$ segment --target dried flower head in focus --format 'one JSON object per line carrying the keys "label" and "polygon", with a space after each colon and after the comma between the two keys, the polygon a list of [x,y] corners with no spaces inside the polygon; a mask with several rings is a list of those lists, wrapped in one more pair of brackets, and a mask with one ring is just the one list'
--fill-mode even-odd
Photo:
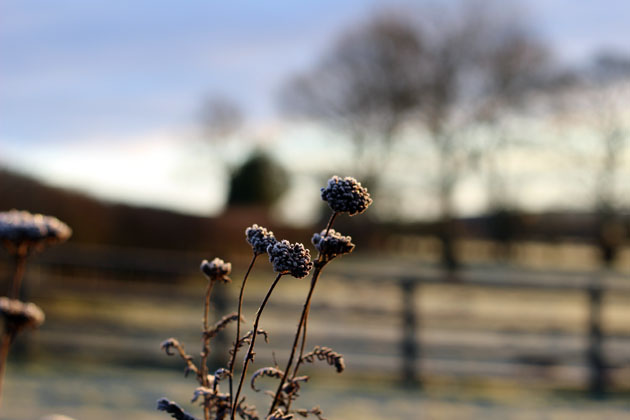
{"label": "dried flower head in focus", "polygon": [[300,243],[291,244],[288,240],[283,240],[268,247],[267,252],[269,255],[269,259],[273,266],[274,271],[284,274],[289,274],[297,278],[302,278],[308,275],[313,265],[311,261],[310,252]]}
{"label": "dried flower head in focus", "polygon": [[226,283],[230,282],[231,280],[229,276],[231,272],[231,263],[227,263],[221,259],[215,258],[210,262],[206,261],[208,260],[203,260],[201,264],[201,270],[206,276],[209,280],[214,281],[222,281]]}
{"label": "dried flower head in focus", "polygon": [[352,238],[349,236],[344,236],[333,229],[329,229],[326,235],[326,230],[322,230],[321,233],[315,233],[312,238],[312,242],[315,247],[325,258],[329,260],[335,257],[350,253],[354,250],[355,246],[352,242]]}
{"label": "dried flower head in focus", "polygon": [[245,230],[247,241],[252,247],[255,254],[262,254],[266,253],[269,246],[275,244],[277,241],[273,233],[265,228],[255,224]]}
{"label": "dried flower head in focus", "polygon": [[351,216],[362,213],[372,204],[372,200],[367,190],[355,178],[349,177],[341,178],[337,176],[333,176],[328,182],[327,186],[321,189],[321,196],[322,200],[326,201],[332,210],[338,213],[347,213]]}

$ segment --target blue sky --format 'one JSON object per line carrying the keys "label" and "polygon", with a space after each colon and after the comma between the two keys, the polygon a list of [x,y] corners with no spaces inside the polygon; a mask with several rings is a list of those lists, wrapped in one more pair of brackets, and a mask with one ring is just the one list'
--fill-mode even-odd
{"label": "blue sky", "polygon": [[363,13],[369,2],[343,2],[332,8],[332,2],[279,2],[241,1],[225,2],[195,1],[175,2],[135,1],[5,1],[1,3],[0,57],[2,136],[22,141],[54,141],[95,132],[118,134],[185,123],[193,119],[204,94],[217,94],[233,97],[254,117],[266,117],[273,112],[273,93],[286,75],[307,65],[343,25]]}
{"label": "blue sky", "polygon": [[[254,1],[209,1],[109,0],[105,1],[65,0],[1,0],[0,5],[0,163],[31,173],[51,183],[78,188],[106,198],[160,205],[200,213],[220,208],[223,192],[218,171],[210,181],[202,176],[203,182],[216,182],[215,194],[198,200],[199,176],[194,180],[181,166],[186,153],[173,150],[182,139],[196,137],[197,112],[205,95],[219,95],[233,98],[246,112],[251,129],[248,133],[262,141],[272,136],[283,146],[274,94],[285,79],[299,70],[309,67],[343,29],[367,17],[375,10],[393,4],[384,0]],[[536,0],[520,3],[565,61],[580,61],[602,46],[630,51],[630,2],[623,0]],[[146,185],[159,178],[162,187]],[[407,1],[406,7],[428,3]],[[189,163],[186,167],[201,168],[201,163]]]}

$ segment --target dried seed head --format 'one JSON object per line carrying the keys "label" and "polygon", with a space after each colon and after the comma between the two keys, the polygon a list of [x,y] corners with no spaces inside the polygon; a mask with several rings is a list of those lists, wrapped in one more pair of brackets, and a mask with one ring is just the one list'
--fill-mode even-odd
{"label": "dried seed head", "polygon": [[261,227],[255,224],[245,230],[247,241],[251,246],[254,252],[257,255],[266,253],[269,246],[275,244],[277,241],[272,232],[263,227]]}
{"label": "dried seed head", "polygon": [[231,272],[231,263],[227,263],[222,260],[223,259],[215,258],[210,262],[206,261],[208,260],[203,260],[201,264],[201,270],[206,276],[210,281],[220,280],[226,283],[231,281],[230,277],[228,276]]}
{"label": "dried seed head", "polygon": [[337,256],[340,256],[352,252],[355,246],[351,241],[353,239],[349,236],[344,236],[333,229],[329,229],[327,236],[326,234],[326,230],[322,230],[322,232],[314,234],[311,241],[317,250],[327,259],[331,259]]}
{"label": "dried seed head", "polygon": [[66,241],[72,235],[72,230],[64,223],[55,217],[38,214],[32,214],[26,211],[11,210],[7,212],[0,212],[0,242],[5,243],[10,252],[21,245],[37,248],[52,244]]}
{"label": "dried seed head", "polygon": [[45,318],[44,312],[36,305],[32,303],[24,303],[18,300],[12,299],[5,297],[0,297],[0,315],[5,318],[7,325],[9,325],[17,331],[19,331],[25,328],[37,328],[44,322]]}
{"label": "dried seed head", "polygon": [[372,200],[366,188],[362,187],[361,183],[351,177],[341,178],[335,175],[328,182],[327,186],[321,189],[321,196],[322,200],[326,201],[332,210],[339,213],[347,212],[351,216],[364,212],[372,202]]}
{"label": "dried seed head", "polygon": [[304,248],[303,244],[299,243],[291,244],[288,240],[283,240],[267,247],[267,251],[270,261],[273,265],[274,271],[283,274],[289,274],[297,278],[302,278],[308,275],[313,265],[310,256],[310,251]]}

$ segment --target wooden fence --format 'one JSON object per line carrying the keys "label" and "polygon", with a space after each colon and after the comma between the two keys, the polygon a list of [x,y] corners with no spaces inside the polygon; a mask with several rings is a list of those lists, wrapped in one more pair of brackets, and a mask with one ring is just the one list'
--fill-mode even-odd
{"label": "wooden fence", "polygon": [[[454,274],[445,273],[437,267],[418,265],[408,261],[403,264],[394,263],[386,257],[378,257],[361,264],[339,264],[329,268],[330,290],[324,285],[315,293],[310,341],[326,345],[330,342],[341,347],[348,361],[350,373],[382,373],[395,371],[405,386],[421,386],[428,377],[444,376],[507,377],[518,381],[536,376],[543,382],[554,376],[569,378],[568,383],[579,386],[580,382],[593,396],[602,397],[612,385],[620,386],[610,374],[618,378],[630,367],[630,337],[623,325],[629,320],[623,310],[625,300],[630,301],[630,279],[613,272],[562,272],[540,271],[504,266],[468,267]],[[30,276],[39,276],[38,282],[48,287],[57,282],[66,286],[58,288],[57,293],[76,289],[83,294],[107,289],[107,279],[134,279],[122,290],[118,281],[109,296],[130,294],[130,299],[153,294],[151,298],[168,296],[165,306],[176,300],[177,285],[168,282],[169,278],[183,278],[197,272],[199,255],[138,250],[69,247],[36,260]],[[144,361],[165,360],[158,347],[159,338],[150,333],[117,333],[117,340],[107,343],[89,335],[59,338],[63,329],[80,330],[58,323],[50,316],[51,330],[42,330],[37,339],[44,346],[85,347],[92,355],[96,349]],[[288,291],[282,304],[270,301],[270,321],[279,338],[268,347],[278,359],[285,356],[284,345],[291,337],[295,321],[287,322],[288,316],[299,313],[301,296]],[[523,311],[541,326],[531,330],[527,319],[519,320],[519,313],[530,305],[553,317],[560,312],[570,314],[548,328],[543,317],[537,318],[536,309]],[[617,299],[613,320],[616,326],[610,333],[605,322],[610,297]],[[177,328],[185,337],[194,341],[198,332],[188,324]],[[89,282],[75,279],[88,273],[101,273],[101,280]],[[571,295],[574,302],[554,311],[555,301]],[[139,287],[148,280],[160,280],[164,286]],[[247,303],[246,311],[252,313],[258,301],[252,298]],[[501,305],[506,306],[494,320],[492,309]],[[486,294],[490,295],[472,309],[471,302]],[[474,328],[467,329],[473,317],[483,318]],[[514,327],[500,317],[513,317]],[[192,299],[190,295],[181,294],[180,301]],[[261,352],[261,361],[271,360]]]}

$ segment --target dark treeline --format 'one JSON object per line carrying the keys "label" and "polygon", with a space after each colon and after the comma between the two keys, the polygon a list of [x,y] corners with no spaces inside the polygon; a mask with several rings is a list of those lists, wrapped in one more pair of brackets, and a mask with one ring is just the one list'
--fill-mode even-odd
{"label": "dark treeline", "polygon": [[[243,245],[245,228],[254,223],[271,225],[272,223],[265,208],[256,206],[236,207],[218,217],[203,217],[183,214],[160,209],[120,204],[99,200],[78,192],[46,185],[32,178],[0,168],[0,211],[15,209],[38,213],[54,215],[70,225],[73,229],[72,243],[101,244],[115,246],[217,252],[232,254],[248,251],[248,247]],[[280,225],[276,232],[290,236],[297,235],[294,230]]]}
{"label": "dark treeline", "polygon": [[[160,209],[119,204],[98,200],[78,192],[46,185],[29,177],[5,170],[0,170],[0,212],[13,208],[46,214],[53,214],[70,225],[74,231],[71,241],[77,244],[93,244],[111,246],[204,252],[210,255],[234,256],[249,252],[249,247],[244,246],[244,229],[254,223],[266,225],[281,237],[306,243],[316,229],[315,225],[298,228],[287,227],[279,221],[270,219],[266,206],[250,206],[232,207],[222,214],[214,217],[193,216]],[[598,213],[587,213],[546,212],[539,214],[515,213],[493,214],[471,218],[460,218],[452,222],[458,238],[478,238],[491,240],[508,246],[516,241],[531,240],[550,242],[569,240],[597,245],[600,231]],[[338,221],[338,229],[351,236],[367,250],[378,251],[387,251],[388,237],[401,234],[439,237],[441,226],[439,222],[393,223],[380,223],[372,219],[347,218]],[[630,226],[630,218],[621,218],[621,235],[625,236]]]}

